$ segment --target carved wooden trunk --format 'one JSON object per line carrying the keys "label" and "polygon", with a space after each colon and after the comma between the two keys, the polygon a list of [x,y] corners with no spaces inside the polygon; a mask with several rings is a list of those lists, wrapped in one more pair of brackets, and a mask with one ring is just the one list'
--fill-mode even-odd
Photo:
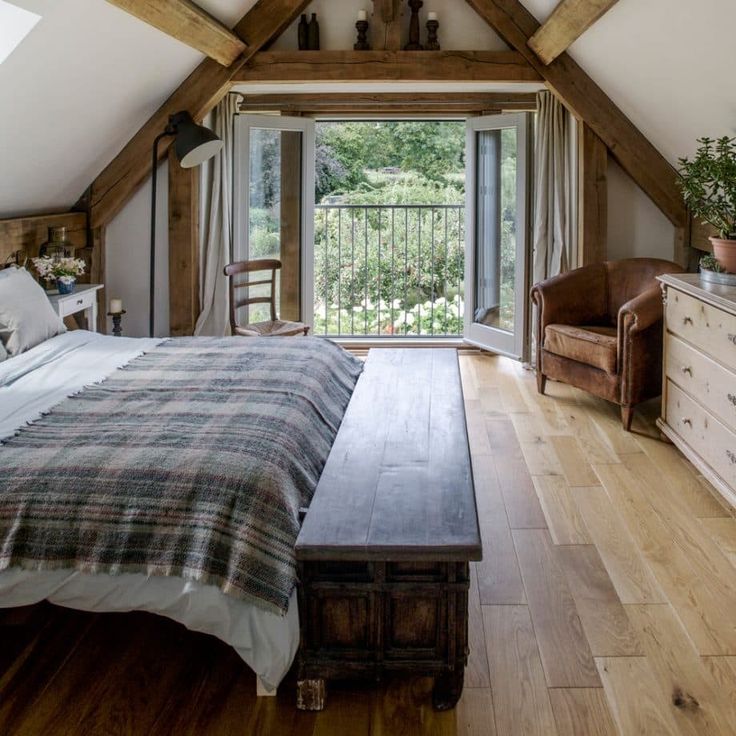
{"label": "carved wooden trunk", "polygon": [[371,351],[320,480],[297,543],[301,645],[298,662],[299,671],[298,706],[305,709],[321,709],[325,695],[324,680],[357,677],[379,678],[384,672],[404,672],[435,676],[434,704],[439,710],[454,707],[461,693],[468,645],[469,560],[481,559],[481,548],[456,351],[447,350],[388,350]]}
{"label": "carved wooden trunk", "polygon": [[433,699],[436,708],[453,708],[462,690],[464,668],[467,660],[469,567],[467,562],[386,562],[352,563],[326,561],[300,564],[300,605],[302,646],[299,657],[299,680],[344,678],[353,676],[379,678],[382,673],[392,671],[410,672],[438,677]]}

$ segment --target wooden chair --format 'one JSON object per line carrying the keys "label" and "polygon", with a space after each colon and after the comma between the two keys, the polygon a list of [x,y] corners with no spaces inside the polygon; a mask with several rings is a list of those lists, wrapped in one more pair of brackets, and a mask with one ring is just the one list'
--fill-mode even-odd
{"label": "wooden chair", "polygon": [[[262,259],[258,260],[235,262],[225,266],[224,272],[229,281],[230,311],[230,326],[234,335],[253,337],[266,336],[286,336],[307,335],[310,327],[300,322],[286,321],[277,319],[275,301],[275,287],[276,273],[282,266],[281,261],[274,259]],[[237,311],[240,307],[259,303],[265,303],[270,305],[270,320],[242,325],[238,324]],[[270,292],[268,296],[248,297],[240,299],[236,298],[236,290],[270,283]],[[236,277],[242,273],[252,273],[261,271],[271,271],[270,278],[252,281],[248,280],[235,284]]]}

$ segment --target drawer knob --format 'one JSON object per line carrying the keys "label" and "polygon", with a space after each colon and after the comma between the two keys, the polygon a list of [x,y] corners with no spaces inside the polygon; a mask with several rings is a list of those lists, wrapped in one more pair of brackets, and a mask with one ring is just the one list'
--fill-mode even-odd
{"label": "drawer knob", "polygon": [[692,422],[691,419],[687,418],[683,418],[682,421],[683,424],[690,426],[692,426]]}
{"label": "drawer knob", "polygon": [[736,454],[729,450],[728,451],[727,449],[726,454],[732,464],[736,464]]}
{"label": "drawer knob", "polygon": [[681,369],[683,373],[687,373],[688,374],[692,377],[692,368],[688,366],[683,366]]}
{"label": "drawer knob", "polygon": [[687,316],[683,318],[683,324],[688,324],[692,325],[693,323],[693,321],[691,317]]}
{"label": "drawer knob", "polygon": [[727,339],[735,345],[736,345],[736,334],[729,334]]}
{"label": "drawer knob", "polygon": [[78,305],[84,304],[83,303],[83,299],[78,299],[76,303]]}
{"label": "drawer knob", "polygon": [[735,406],[736,406],[736,395],[729,393],[727,396],[728,400]]}

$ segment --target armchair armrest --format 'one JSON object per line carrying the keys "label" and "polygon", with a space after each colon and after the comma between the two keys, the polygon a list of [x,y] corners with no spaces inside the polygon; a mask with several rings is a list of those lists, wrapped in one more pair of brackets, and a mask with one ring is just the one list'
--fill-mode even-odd
{"label": "armchair armrest", "polygon": [[663,304],[661,290],[658,284],[650,288],[633,298],[621,306],[618,316],[618,330],[620,337],[626,332],[641,332],[663,318]]}
{"label": "armchair armrest", "polygon": [[606,317],[606,274],[602,264],[592,264],[550,278],[536,284],[531,291],[531,297],[539,311],[539,331],[542,336],[546,325],[555,323],[573,325],[594,324]]}

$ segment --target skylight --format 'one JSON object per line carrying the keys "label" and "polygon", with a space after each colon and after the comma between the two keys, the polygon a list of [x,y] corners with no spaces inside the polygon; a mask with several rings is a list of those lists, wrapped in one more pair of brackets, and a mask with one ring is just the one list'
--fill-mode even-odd
{"label": "skylight", "polygon": [[0,65],[21,42],[41,18],[41,16],[12,4],[4,0],[0,0]]}

